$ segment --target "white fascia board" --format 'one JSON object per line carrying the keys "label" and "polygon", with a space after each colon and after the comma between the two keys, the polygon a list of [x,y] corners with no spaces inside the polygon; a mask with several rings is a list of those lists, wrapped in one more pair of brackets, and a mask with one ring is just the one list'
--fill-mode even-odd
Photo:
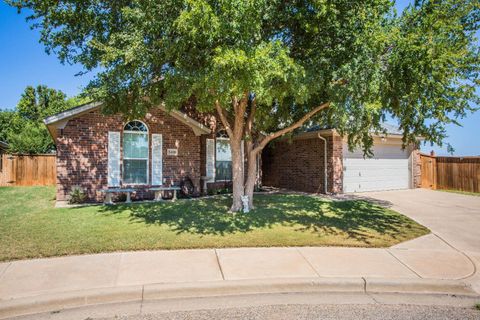
{"label": "white fascia board", "polygon": [[55,123],[64,120],[69,119],[84,113],[89,112],[100,107],[102,104],[98,102],[93,102],[87,104],[76,107],[62,112],[48,117],[44,119],[44,123],[47,125]]}

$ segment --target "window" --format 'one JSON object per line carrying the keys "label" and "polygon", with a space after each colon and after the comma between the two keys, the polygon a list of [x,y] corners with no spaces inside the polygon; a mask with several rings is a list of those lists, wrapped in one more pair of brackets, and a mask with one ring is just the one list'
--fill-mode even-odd
{"label": "window", "polygon": [[148,180],[148,157],[149,155],[148,130],[145,124],[139,121],[131,121],[125,125],[123,136],[123,184],[147,184]]}
{"label": "window", "polygon": [[228,136],[225,132],[220,132],[217,134],[216,145],[216,155],[215,170],[216,168],[215,176],[217,181],[228,181],[232,180],[232,158],[231,153],[230,142]]}

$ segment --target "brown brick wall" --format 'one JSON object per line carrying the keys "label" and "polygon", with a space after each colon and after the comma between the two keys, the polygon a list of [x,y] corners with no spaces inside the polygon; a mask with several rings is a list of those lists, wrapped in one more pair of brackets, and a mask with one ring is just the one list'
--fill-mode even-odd
{"label": "brown brick wall", "polygon": [[327,166],[328,170],[328,188],[329,192],[334,193],[343,193],[343,139],[337,133],[327,138],[328,144],[327,143],[328,153],[328,162]]}
{"label": "brown brick wall", "polygon": [[[64,129],[59,130],[57,141],[57,200],[62,201],[67,199],[72,186],[78,185],[87,193],[89,201],[102,201],[103,195],[99,190],[107,188],[108,131],[115,131],[122,132],[125,123],[120,115],[108,116],[104,115],[99,111],[93,111],[68,121]],[[164,185],[178,184],[183,177],[189,176],[199,191],[200,185],[201,168],[200,145],[200,137],[196,136],[192,129],[159,109],[153,109],[141,120],[145,122],[149,129],[149,142],[151,147],[151,134],[155,133],[162,134],[163,140],[163,175]],[[178,156],[167,156],[167,148],[178,148]],[[139,193],[137,197],[151,197],[151,194]],[[151,166],[151,151],[149,165]],[[151,167],[149,171],[151,181]]]}
{"label": "brown brick wall", "polygon": [[[285,140],[275,141],[268,146],[264,151],[262,155],[262,184],[265,186],[271,186],[306,192],[324,193],[324,142],[316,137],[315,138],[301,139],[290,141]],[[343,167],[342,166],[342,140],[340,136],[335,135],[326,137],[327,141],[327,149],[328,191],[336,193],[342,192]]]}
{"label": "brown brick wall", "polygon": [[421,165],[420,150],[416,149],[412,151],[413,163],[413,188],[420,188],[421,186]]}

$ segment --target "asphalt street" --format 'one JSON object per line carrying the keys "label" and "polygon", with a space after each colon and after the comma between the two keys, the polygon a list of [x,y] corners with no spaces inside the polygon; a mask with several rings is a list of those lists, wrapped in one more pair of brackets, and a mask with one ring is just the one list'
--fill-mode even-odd
{"label": "asphalt street", "polygon": [[267,306],[243,308],[235,308],[215,310],[206,310],[182,312],[162,313],[124,317],[105,318],[101,320],[178,320],[195,319],[199,320],[252,319],[289,320],[296,319],[301,320],[308,319],[331,320],[413,320],[429,320],[433,319],[438,320],[461,320],[480,319],[480,311],[469,308],[464,308],[440,306],[420,306],[352,305],[276,305],[272,306]]}

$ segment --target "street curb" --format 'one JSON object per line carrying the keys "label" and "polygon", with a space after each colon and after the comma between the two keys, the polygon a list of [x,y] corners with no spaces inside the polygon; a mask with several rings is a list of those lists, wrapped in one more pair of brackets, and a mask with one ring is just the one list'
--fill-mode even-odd
{"label": "street curb", "polygon": [[424,294],[440,294],[463,295],[469,295],[474,296],[478,295],[471,287],[462,281],[454,280],[443,280],[421,279],[389,279],[369,278],[365,278],[366,288],[366,293],[401,293]]}
{"label": "street curb", "polygon": [[42,295],[8,300],[0,300],[0,319],[5,319],[10,317],[47,312],[80,307],[112,303],[137,302],[184,298],[225,296],[233,295],[288,293],[357,293],[365,294],[380,293],[438,294],[479,297],[469,286],[462,282],[447,280],[362,278],[305,278],[242,280],[229,280],[209,282],[150,284],[133,286],[104,288]]}

